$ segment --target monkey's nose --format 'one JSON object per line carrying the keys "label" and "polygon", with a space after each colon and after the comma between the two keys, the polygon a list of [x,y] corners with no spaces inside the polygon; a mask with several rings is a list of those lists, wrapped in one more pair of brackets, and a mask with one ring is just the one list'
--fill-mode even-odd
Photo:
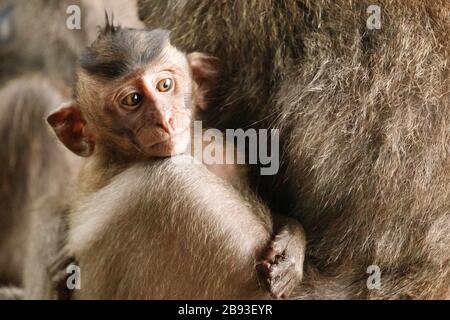
{"label": "monkey's nose", "polygon": [[170,134],[173,132],[174,128],[174,119],[173,115],[171,111],[167,111],[162,114],[161,121],[160,125],[164,130],[165,131]]}

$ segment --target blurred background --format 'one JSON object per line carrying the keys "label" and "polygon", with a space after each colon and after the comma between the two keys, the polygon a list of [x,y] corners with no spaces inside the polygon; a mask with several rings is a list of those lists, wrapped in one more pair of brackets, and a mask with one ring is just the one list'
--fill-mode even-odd
{"label": "blurred background", "polygon": [[0,0],[0,86],[10,79],[24,74],[41,72],[52,79],[64,93],[68,94],[67,85],[71,83],[73,76],[73,68],[79,54],[84,47],[96,38],[97,26],[103,25],[105,20],[105,12],[113,13],[115,22],[130,27],[139,27],[143,26],[138,19],[136,0],[97,0],[93,1],[81,0]]}
{"label": "blurred background", "polygon": [[[45,124],[45,117],[63,102],[71,99],[71,87],[74,80],[74,73],[79,55],[86,45],[94,40],[99,26],[103,26],[105,22],[105,12],[114,17],[114,22],[131,27],[142,27],[137,17],[137,9],[135,1],[119,0],[0,0],[0,140],[2,144],[0,157],[0,296],[14,296],[15,292],[6,287],[7,292],[2,292],[2,286],[20,286],[24,283],[29,284],[31,297],[36,288],[43,288],[43,284],[37,283],[38,279],[46,279],[46,267],[27,269],[24,265],[27,259],[46,259],[47,253],[57,251],[55,238],[58,234],[60,218],[51,207],[55,200],[65,196],[60,192],[68,180],[78,159],[70,155],[58,145]],[[41,243],[26,240],[35,237],[42,239]],[[41,225],[47,223],[50,227],[46,230],[41,229]]]}

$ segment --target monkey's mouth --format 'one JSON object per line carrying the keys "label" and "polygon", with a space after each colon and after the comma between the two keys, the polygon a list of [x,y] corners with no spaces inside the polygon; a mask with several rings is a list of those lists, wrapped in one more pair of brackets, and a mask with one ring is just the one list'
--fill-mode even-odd
{"label": "monkey's mouth", "polygon": [[163,140],[153,144],[149,148],[149,153],[155,156],[160,157],[167,157],[172,156],[183,153],[186,150],[190,140],[190,132],[189,127],[172,135],[167,138]]}

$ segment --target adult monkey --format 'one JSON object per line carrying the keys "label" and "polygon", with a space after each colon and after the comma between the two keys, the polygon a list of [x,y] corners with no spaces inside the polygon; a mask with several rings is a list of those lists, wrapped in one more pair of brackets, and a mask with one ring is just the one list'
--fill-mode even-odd
{"label": "adult monkey", "polygon": [[[275,0],[227,2],[201,0],[185,1],[171,1],[139,0],[140,15],[148,27],[164,27],[172,30],[173,44],[187,51],[201,50],[217,56],[223,61],[223,77],[214,106],[220,107],[210,113],[211,124],[222,128],[251,126],[279,128],[283,163],[282,171],[274,179],[279,192],[268,193],[269,182],[257,178],[255,183],[276,210],[297,214],[306,230],[308,241],[307,257],[321,272],[311,271],[305,275],[305,286],[299,290],[299,296],[316,297],[392,298],[450,298],[450,110],[449,106],[450,6],[449,1],[381,1],[381,29],[369,30],[366,25],[367,11],[372,2]],[[382,270],[380,290],[368,290],[366,269],[371,265],[377,265]]]}
{"label": "adult monkey", "polygon": [[[407,191],[401,193],[402,196],[397,204],[392,204],[392,198],[390,196],[384,199],[386,194],[386,190],[379,190],[379,187],[377,187],[380,184],[380,177],[368,182],[366,180],[356,184],[355,189],[347,188],[345,184],[341,184],[342,188],[346,189],[347,192],[350,191],[348,198],[344,198],[344,194],[342,194],[338,198],[334,190],[334,187],[339,186],[339,184],[332,184],[331,179],[326,179],[325,173],[334,172],[337,175],[337,178],[341,177],[342,173],[346,167],[343,168],[334,167],[336,169],[335,171],[331,170],[333,167],[327,160],[329,156],[326,154],[319,158],[322,160],[322,162],[315,162],[315,167],[313,167],[310,176],[306,176],[304,182],[302,195],[305,202],[297,205],[303,205],[306,208],[312,208],[320,206],[314,201],[319,196],[312,191],[312,187],[317,187],[317,190],[323,190],[329,193],[326,195],[328,199],[331,199],[327,206],[322,206],[322,209],[320,212],[319,218],[317,218],[320,223],[318,224],[317,233],[310,233],[312,252],[310,254],[313,255],[314,254],[319,266],[321,269],[330,270],[333,266],[333,259],[327,259],[327,257],[335,258],[333,252],[328,252],[334,248],[340,255],[336,255],[337,257],[334,264],[339,267],[343,261],[349,261],[347,259],[350,256],[349,249],[342,248],[341,245],[336,245],[334,243],[333,246],[329,245],[323,248],[318,247],[318,238],[314,238],[319,236],[327,230],[327,225],[324,224],[329,222],[327,221],[322,221],[328,218],[331,222],[337,223],[337,229],[341,229],[346,232],[347,229],[348,222],[345,223],[340,223],[339,218],[336,217],[339,213],[344,213],[349,216],[345,218],[353,222],[355,228],[361,226],[364,227],[364,236],[355,232],[355,234],[333,232],[338,236],[342,236],[342,241],[351,245],[355,243],[357,244],[361,243],[359,242],[359,237],[364,237],[365,240],[367,235],[367,226],[369,225],[372,233],[384,233],[389,241],[389,237],[392,237],[392,233],[390,232],[392,225],[383,224],[385,230],[377,226],[377,222],[388,219],[384,214],[383,215],[380,214],[381,209],[379,209],[380,203],[390,210],[392,210],[388,205],[391,203],[391,205],[405,206],[404,200],[400,200],[404,198],[404,194],[409,194],[411,197],[413,189],[409,185]],[[410,255],[410,259],[423,263],[423,261],[430,263],[431,268],[435,268],[440,265],[444,266],[440,270],[440,275],[435,276],[437,278],[427,277],[422,273],[422,276],[416,279],[412,283],[406,282],[406,288],[404,288],[398,292],[401,293],[402,291],[414,296],[413,293],[417,295],[418,282],[422,281],[426,285],[425,288],[427,289],[423,293],[424,297],[436,296],[437,298],[440,289],[443,293],[445,289],[446,272],[448,272],[448,256],[445,251],[437,251],[440,248],[436,246],[440,243],[443,249],[445,249],[448,243],[448,239],[446,237],[448,233],[448,226],[446,229],[447,218],[446,214],[448,214],[448,201],[443,201],[448,200],[448,179],[445,179],[446,176],[440,176],[439,181],[442,181],[439,185],[428,182],[427,187],[431,187],[432,191],[430,194],[433,195],[427,199],[433,200],[437,209],[440,204],[441,209],[443,210],[436,213],[435,210],[430,210],[429,213],[433,213],[432,215],[427,215],[422,219],[422,225],[418,226],[425,231],[431,230],[433,224],[435,225],[435,232],[426,234],[426,237],[421,241],[416,240],[419,237],[420,233],[417,234],[411,234],[409,230],[404,231],[402,239],[405,239],[405,234],[408,241],[405,241],[404,247],[409,248],[406,254],[400,252],[392,256],[393,261],[391,265],[394,271],[399,269],[400,262],[404,262],[407,267],[410,267],[411,269],[409,271],[412,272],[415,266],[411,268],[411,265],[408,266],[409,261],[405,260],[405,255]],[[354,146],[357,141],[361,143],[360,130],[367,130],[366,134],[369,137],[371,136],[368,133],[370,133],[370,130],[377,123],[374,121],[377,120],[377,121],[383,120],[388,124],[395,123],[393,116],[398,115],[397,112],[394,112],[395,110],[390,110],[388,103],[387,107],[384,105],[383,108],[391,111],[391,113],[383,114],[384,119],[379,119],[380,115],[375,115],[369,111],[373,109],[367,108],[365,109],[370,117],[376,118],[371,120],[376,123],[369,122],[373,126],[363,127],[361,128],[359,122],[352,118],[349,119],[344,118],[345,121],[341,120],[343,124],[347,124],[350,121],[350,124],[353,124],[353,126],[349,126],[348,129],[350,129],[360,133],[358,135],[352,135],[349,132],[343,131],[350,136],[342,136],[342,133],[333,131],[336,130],[336,127],[341,123],[335,119],[336,122],[327,122],[327,124],[331,124],[330,132],[326,132],[318,130],[322,127],[320,126],[316,129],[321,132],[314,131],[313,133],[312,129],[307,129],[311,127],[305,126],[305,132],[298,132],[300,139],[304,134],[308,134],[308,137],[322,134],[323,140],[318,141],[318,138],[309,141],[307,138],[304,143],[313,143],[315,144],[335,142],[340,139],[345,141],[345,139],[348,139],[354,143],[352,148],[348,147],[343,149],[353,157],[357,165],[347,167],[350,173],[358,172],[358,170],[361,172],[360,176],[355,176],[354,181],[362,180],[364,178],[364,173],[366,176],[370,174],[371,177],[374,176],[374,172],[368,170],[371,168],[365,168],[370,173],[367,173],[362,169],[360,164],[362,160],[364,160],[368,152],[363,152]],[[300,98],[303,99],[307,97],[311,99],[311,101],[300,100],[304,103],[304,109],[301,109],[296,117],[303,116],[296,120],[302,120],[300,123],[306,123],[308,119],[301,118],[308,116],[317,118],[320,120],[325,121],[320,117],[325,117],[333,119],[340,118],[335,116],[341,116],[339,113],[336,115],[334,114],[341,110],[336,110],[335,103],[330,103],[330,110],[332,111],[326,113],[323,111],[324,115],[311,112],[315,110],[311,110],[312,105],[323,105],[317,101],[323,101],[319,99],[316,89],[322,89],[322,92],[320,94],[325,95],[322,97],[325,101],[334,101],[333,98],[335,98],[343,95],[352,97],[352,94],[361,93],[351,86],[351,84],[345,85],[345,82],[339,83],[339,81],[336,82],[336,79],[340,79],[342,77],[341,73],[323,72],[318,74],[312,74],[317,75],[316,81],[320,80],[323,81],[327,79],[332,86],[336,90],[336,86],[343,86],[346,90],[340,91],[332,91],[332,93],[326,91],[325,94],[322,86],[316,87],[314,82],[308,87],[305,84],[306,89],[301,90]],[[397,149],[401,152],[407,152],[407,155],[403,154],[401,158],[398,158],[398,162],[395,161],[390,165],[399,167],[400,172],[392,171],[396,180],[387,184],[387,191],[396,190],[395,187],[402,183],[401,179],[398,178],[406,173],[401,173],[405,171],[404,166],[408,163],[409,167],[418,168],[417,163],[425,163],[425,162],[419,162],[418,158],[410,158],[406,156],[411,154],[411,146],[404,139],[418,139],[416,134],[411,136],[405,135],[405,138],[401,139],[399,137],[399,141],[397,145],[404,148],[405,145],[409,147],[405,149],[402,148]],[[444,121],[448,121],[448,116],[446,116],[444,109],[440,118],[424,117],[424,128],[411,125],[411,127],[405,127],[407,124],[397,118],[397,122],[401,122],[403,125],[398,125],[394,129],[393,126],[383,125],[381,129],[388,130],[389,129],[393,130],[402,130],[404,131],[413,127],[415,130],[423,131],[426,124],[429,124],[431,122]],[[364,260],[359,257],[362,260],[374,261],[370,255],[378,259],[386,258],[386,251],[384,253],[382,256],[378,256],[378,252],[375,251],[377,248],[374,248],[374,243],[367,243],[367,247],[356,246],[357,250],[355,250],[356,253],[363,251],[370,254],[364,255]],[[298,162],[299,167],[298,170],[308,170],[308,163],[311,163],[311,161],[315,160],[315,157],[319,157],[320,154],[311,154],[311,151],[304,151],[300,153],[302,156],[301,161]],[[275,69],[276,66],[276,69],[273,74],[279,76],[284,74],[295,80],[292,82],[295,84],[298,82],[302,83],[310,83],[306,81],[307,79],[297,75],[295,78],[294,75],[289,75],[282,65],[271,66]],[[417,70],[410,71],[414,77],[412,79],[420,80],[418,83],[424,83],[423,88],[429,90],[430,93],[434,92],[430,89],[428,82],[431,83],[429,80],[433,80],[429,73],[420,73],[420,76],[413,73],[418,71]],[[376,195],[384,200],[375,199],[375,201],[367,203],[367,200],[360,203],[355,201],[359,200],[358,197],[362,199],[366,198],[364,196],[368,192],[367,190],[375,190],[382,194]],[[329,68],[333,69],[330,65],[324,65],[322,69],[319,68],[321,60],[309,65],[306,64],[306,68],[299,68],[300,72],[305,72],[305,76],[309,74],[305,71],[318,69],[331,71]],[[361,220],[362,217],[354,216],[354,213],[350,209],[360,209],[363,205],[365,205],[362,211],[372,217],[374,217],[375,222],[373,227],[370,221]],[[425,102],[423,98],[415,96],[412,98],[411,97],[401,96],[402,99],[399,101],[399,110],[404,111],[401,106],[404,106],[405,102],[415,102],[411,104],[413,107],[418,101]],[[350,74],[353,75],[352,72],[356,72],[355,76],[356,79],[364,79],[358,72],[363,72],[364,69],[352,68],[351,69],[348,68],[348,65],[354,62],[346,60],[346,55],[340,57],[343,62],[347,62],[347,70],[349,70],[347,75]],[[384,164],[385,165],[390,163],[386,159],[390,155],[386,154],[386,145],[383,148],[381,146],[377,146],[378,154],[383,155],[383,151],[385,159],[377,160],[383,162],[377,164],[378,168],[376,166],[375,169],[380,170],[380,166]],[[392,297],[391,292],[393,291],[392,284],[386,282],[386,278],[383,277],[383,287],[382,288],[384,291],[381,292],[382,296]],[[306,210],[303,212],[304,216],[304,221],[309,223],[307,226],[308,229],[311,230],[311,225],[315,220],[316,218],[312,217],[311,214],[312,210]],[[423,156],[423,149],[427,149],[424,147],[424,141],[415,143],[413,151],[417,153],[417,156]],[[431,42],[432,47],[424,47],[429,49],[428,53],[431,54],[438,58],[442,58],[442,53],[439,53],[439,50],[436,48],[436,43]],[[415,223],[418,219],[417,207],[419,207],[416,200],[415,208],[412,208],[413,214],[408,215],[408,219],[409,223]],[[425,105],[432,111],[437,108],[439,105],[433,105],[432,103],[441,103],[442,99],[448,99],[447,96],[443,96]],[[319,38],[323,39],[323,37],[318,34],[309,34],[309,37],[305,38],[309,44]],[[435,67],[442,61],[441,59],[430,61],[427,60],[427,68]],[[339,165],[341,166],[346,163],[343,153],[337,153],[339,162],[333,165]],[[372,45],[369,37],[368,39],[366,37],[365,46],[362,47],[367,55],[367,50],[371,48],[368,45]],[[414,30],[417,33],[417,31],[422,31],[414,36],[425,37],[423,29],[421,29],[421,26],[414,26],[416,29]],[[424,49],[422,45],[419,49],[421,50],[408,51],[410,56],[415,57],[418,52],[423,52]],[[424,249],[414,250],[410,249],[411,247],[408,244],[408,242],[414,244],[416,247],[422,246]],[[329,38],[328,40],[330,45],[337,46],[338,43],[335,43],[337,41],[335,38]],[[436,21],[441,21],[442,18],[437,17],[431,21],[433,21],[433,28],[442,24],[436,24]],[[408,113],[413,121],[418,115],[414,113],[414,109]],[[418,16],[424,15],[420,9],[423,8],[420,4],[416,9]],[[402,70],[402,64],[393,58],[393,62],[398,63],[393,65]],[[364,276],[365,266],[363,270],[356,270],[359,274],[356,277],[357,278]],[[407,184],[416,183],[414,179],[409,177],[408,179],[404,180]],[[281,133],[286,137],[293,133],[287,129]],[[396,249],[396,243],[394,242],[386,247],[392,250]],[[405,228],[405,223],[395,223],[395,221],[392,224],[395,224],[399,225],[401,231]],[[393,98],[388,96],[385,97],[384,94],[380,94],[382,99],[390,101]],[[347,272],[341,272],[343,276],[352,276],[351,272],[347,270]],[[448,85],[445,77],[438,85]],[[405,54],[405,50],[400,50],[400,51],[390,51],[390,54],[394,55],[402,51]],[[309,54],[306,56],[305,61],[311,61],[311,58],[308,59],[311,56],[311,52],[306,51]],[[441,188],[441,194],[436,196],[434,190]],[[442,44],[448,44],[448,40],[444,38],[439,42]],[[338,212],[336,202],[340,201],[341,204],[341,209]],[[442,134],[440,138],[443,141],[445,147],[446,136]],[[371,60],[370,59],[361,59],[362,63],[369,63]],[[370,143],[367,143],[367,150],[370,151],[373,147]],[[252,17],[259,19],[260,10],[255,13],[255,16]],[[326,237],[324,243],[329,243],[333,239]],[[359,296],[365,296],[365,291],[357,292]],[[397,211],[391,212],[388,212],[396,217],[398,217]],[[345,19],[348,18],[348,11],[343,11]],[[318,22],[313,19],[308,22],[313,25]],[[374,212],[369,212],[370,211],[365,209],[367,207],[370,208],[375,208]],[[250,26],[248,31],[250,36],[250,31],[255,32],[253,25],[251,29]],[[278,3],[274,7],[267,7],[271,10],[278,8]],[[260,81],[257,78],[253,84],[260,84],[261,87]],[[433,291],[430,289],[431,283],[436,286]],[[336,290],[332,285],[331,292],[336,292],[340,290]],[[386,270],[385,267],[386,264],[380,266],[383,268],[384,275]],[[343,13],[336,14],[333,19],[338,19],[339,15]],[[324,167],[331,166],[332,168],[324,171]],[[401,12],[396,18],[400,20],[402,16]],[[380,77],[387,72],[386,70],[377,76]],[[385,76],[383,79],[377,81],[385,81],[389,77]],[[446,72],[446,64],[443,65],[443,72]],[[392,78],[390,84],[387,88],[392,89]],[[292,94],[295,98],[298,91],[294,91]],[[322,124],[322,126],[325,126],[322,122],[317,122],[313,125]],[[331,58],[333,57],[330,53],[324,55]],[[425,136],[428,138],[430,137],[429,132],[426,132]],[[326,216],[324,218],[323,213],[329,213],[329,217]],[[332,270],[338,274],[341,271],[339,269],[336,270]],[[324,6],[325,11],[333,10]],[[273,53],[270,52],[264,52],[264,54],[272,55]],[[442,128],[440,126],[435,126],[437,131]],[[435,86],[432,90],[439,89],[439,86]],[[345,111],[345,107],[342,111],[345,116],[347,113]],[[261,104],[262,113],[265,104]],[[426,253],[424,249],[433,249]],[[435,15],[436,13],[434,10],[429,13]],[[333,285],[337,283],[336,281],[329,282]],[[361,11],[361,16],[364,16],[364,10]],[[247,100],[247,96],[243,96],[242,99]],[[393,193],[396,196],[399,194],[398,191]],[[386,248],[378,248],[378,250],[386,250]],[[297,25],[303,27],[304,23],[302,23]],[[334,78],[328,78],[331,73]],[[422,241],[427,241],[428,247]],[[356,291],[362,287],[356,286]],[[349,21],[352,21],[356,24],[356,22],[352,18]],[[346,7],[345,5],[339,7],[342,9]],[[320,48],[324,48],[319,46],[319,51],[323,53]],[[369,53],[376,55],[376,52],[370,52]],[[346,106],[344,103],[348,100],[343,100],[344,107]],[[342,145],[340,145],[335,148],[342,148]],[[249,47],[247,49],[255,48],[255,46]],[[236,89],[239,94],[241,89]],[[398,79],[394,79],[394,85]],[[249,96],[255,98],[255,94]],[[439,165],[435,162],[432,163],[437,166]],[[426,208],[427,203],[422,205]],[[340,69],[340,67],[334,67],[335,69]],[[359,90],[364,89],[364,87],[360,87]],[[412,88],[412,94],[414,91],[416,89]],[[408,9],[407,11],[411,12],[412,9]],[[383,29],[380,32],[387,32]],[[358,58],[358,55],[351,57]],[[247,76],[250,76],[252,73],[248,73]],[[265,92],[258,92],[258,95]],[[419,66],[424,66],[418,62]],[[359,67],[364,68],[364,64]],[[323,150],[319,148],[317,152]],[[265,6],[264,4],[260,4],[260,6]],[[391,23],[396,23],[395,21],[391,21]],[[256,60],[256,63],[259,63],[259,60]],[[377,70],[373,71],[375,75]],[[425,82],[424,76],[428,82]],[[267,94],[272,93],[269,90]],[[361,103],[357,101],[354,104]],[[394,282],[394,284],[399,284],[398,282]],[[397,45],[401,45],[401,43],[397,43]],[[287,48],[283,46],[283,50]],[[358,54],[362,54],[361,52],[357,52]],[[334,61],[336,57],[330,61]],[[239,73],[240,75],[244,75],[243,73]],[[364,83],[364,81],[360,81],[360,83]],[[446,90],[442,90],[442,92],[446,92]],[[288,141],[288,139],[284,139],[284,141]],[[294,140],[297,142],[302,140]],[[328,147],[328,151],[330,151],[330,147]],[[401,236],[396,234],[393,236]],[[434,253],[435,259],[432,257]],[[407,272],[405,268],[401,268]],[[397,28],[400,25],[396,24]],[[245,57],[240,57],[245,60]],[[330,96],[333,95],[333,98],[330,98]],[[335,202],[331,201],[334,198]],[[386,201],[391,199],[391,202]],[[433,248],[433,245],[438,248]],[[324,288],[319,286],[319,289]],[[339,20],[332,20],[338,22]],[[309,114],[305,112],[310,111]],[[182,9],[183,7],[177,7]],[[310,8],[312,11],[314,8]],[[444,25],[444,28],[448,27]],[[211,30],[211,29],[205,29],[205,30]],[[388,30],[389,32],[395,32]],[[443,34],[441,33],[436,33],[436,34]],[[267,33],[269,36],[271,33]],[[395,36],[394,39],[398,39]],[[408,39],[408,37],[402,39]],[[236,62],[240,61],[236,59]],[[359,137],[359,140],[355,138]],[[383,171],[377,171],[383,173]],[[434,174],[432,170],[431,174]],[[428,203],[428,206],[432,206]],[[386,243],[386,240],[382,241]],[[321,291],[318,294],[321,295]],[[374,293],[380,293],[375,291]],[[290,49],[294,48],[291,46]],[[289,106],[286,104],[285,107]],[[438,254],[441,253],[440,257]],[[246,23],[245,21],[240,21]],[[375,77],[374,79],[379,79]],[[325,25],[322,23],[322,26]],[[427,25],[423,24],[422,26]],[[230,82],[232,79],[229,79]],[[375,93],[378,92],[375,90]],[[247,111],[243,110],[246,113]],[[291,115],[289,112],[288,115]],[[351,115],[348,115],[349,118]],[[440,166],[443,168],[443,165]],[[330,196],[330,193],[333,197]],[[439,199],[439,196],[442,197]],[[438,214],[441,212],[441,215]],[[442,219],[439,221],[439,218]],[[372,249],[374,252],[371,252]],[[322,255],[317,254],[321,253]],[[305,30],[309,30],[306,28]],[[272,40],[276,40],[273,38]],[[350,86],[347,88],[346,86]],[[439,148],[436,146],[435,148]],[[362,263],[366,263],[363,261]],[[365,290],[362,288],[361,290]],[[312,100],[314,103],[311,102]],[[326,138],[330,137],[329,139]]]}

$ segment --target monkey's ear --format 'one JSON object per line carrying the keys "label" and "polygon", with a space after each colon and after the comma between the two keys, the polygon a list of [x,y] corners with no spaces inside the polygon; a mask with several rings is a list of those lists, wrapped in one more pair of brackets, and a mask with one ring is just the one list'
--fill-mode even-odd
{"label": "monkey's ear", "polygon": [[197,106],[204,110],[207,108],[207,104],[208,96],[211,92],[216,87],[219,80],[219,64],[220,60],[218,58],[199,52],[194,52],[187,55],[188,62],[191,70],[194,83],[192,91],[194,102]]}
{"label": "monkey's ear", "polygon": [[89,131],[87,127],[86,122],[79,108],[71,103],[64,104],[56,111],[47,117],[47,122],[53,129],[60,141],[70,150],[79,156],[86,157],[90,156],[94,152],[95,142],[93,136]]}

